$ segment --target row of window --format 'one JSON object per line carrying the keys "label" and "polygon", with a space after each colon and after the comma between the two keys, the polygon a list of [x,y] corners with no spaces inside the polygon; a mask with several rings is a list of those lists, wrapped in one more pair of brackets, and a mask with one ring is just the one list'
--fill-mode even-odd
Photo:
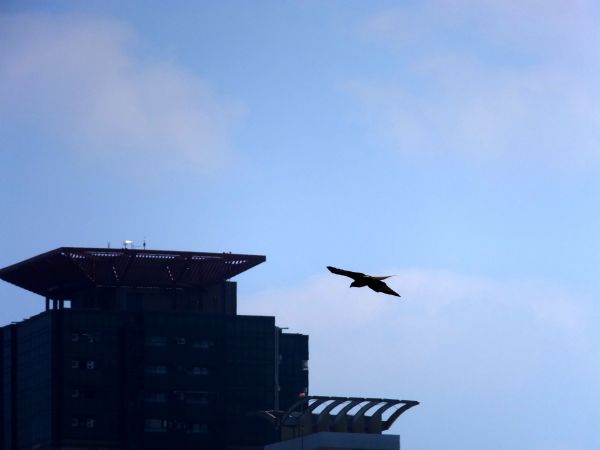
{"label": "row of window", "polygon": [[90,343],[95,343],[99,341],[99,337],[98,333],[80,332],[72,332],[71,335],[71,341],[73,342]]}
{"label": "row of window", "polygon": [[144,393],[144,401],[150,403],[166,403],[170,398],[190,404],[198,404],[205,405],[209,403],[209,395],[207,392],[193,391],[175,391],[171,393],[165,392],[148,392]]}
{"label": "row of window", "polygon": [[[166,347],[171,342],[177,345],[184,345],[191,344],[192,348],[203,349],[208,349],[214,346],[214,341],[205,339],[193,339],[191,340],[185,337],[168,338],[163,336],[150,336],[145,339],[146,346],[155,347]],[[94,332],[71,332],[71,341],[75,343],[95,343],[99,342],[99,334]]]}
{"label": "row of window", "polygon": [[90,387],[73,387],[70,392],[71,394],[71,398],[77,398],[92,399],[96,397],[96,393],[94,388]]}
{"label": "row of window", "polygon": [[[209,393],[204,391],[157,391],[153,392],[144,392],[143,397],[144,401],[150,403],[164,403],[171,399],[184,402],[190,404],[200,404],[204,405],[209,403]],[[70,390],[71,398],[92,399],[96,398],[96,392],[94,388],[85,386],[87,387],[72,387]]]}
{"label": "row of window", "polygon": [[206,350],[213,346],[214,346],[214,341],[203,339],[197,339],[189,340],[188,338],[182,337],[168,338],[164,336],[150,336],[145,339],[146,346],[153,347],[166,347],[170,342],[179,345],[184,345],[191,344],[192,348],[202,349]]}
{"label": "row of window", "polygon": [[[144,430],[147,432],[165,432],[169,430],[175,430],[189,433],[208,434],[208,426],[204,423],[170,421],[163,419],[146,419],[144,425]],[[96,422],[95,418],[87,417],[71,417],[71,428],[75,428],[92,429],[96,427]]]}
{"label": "row of window", "polygon": [[[182,366],[176,365],[174,369],[178,372],[184,372],[188,374],[195,375],[200,375],[205,376],[209,374],[208,368],[200,366]],[[147,365],[144,369],[145,374],[160,375],[166,375],[169,371],[169,367],[165,365]]]}
{"label": "row of window", "polygon": [[[194,365],[186,366],[175,365],[175,370],[178,372],[184,372],[193,375],[203,375],[205,376],[209,374],[208,368]],[[77,369],[94,370],[98,368],[97,361],[93,360],[79,359],[71,359],[71,369]],[[157,364],[159,365],[146,365],[143,371],[147,374],[162,375],[169,373],[169,367],[166,365]]]}
{"label": "row of window", "polygon": [[146,419],[144,425],[144,430],[147,432],[165,432],[169,430],[175,430],[189,433],[208,434],[208,426],[204,423],[188,423],[172,421],[169,421],[165,419]]}
{"label": "row of window", "polygon": [[97,369],[97,362],[94,360],[76,359],[72,359],[71,362],[71,368],[74,369],[78,369],[93,370]]}
{"label": "row of window", "polygon": [[96,424],[96,422],[94,418],[86,417],[72,417],[71,420],[71,427],[74,428],[85,428],[90,429],[95,428]]}

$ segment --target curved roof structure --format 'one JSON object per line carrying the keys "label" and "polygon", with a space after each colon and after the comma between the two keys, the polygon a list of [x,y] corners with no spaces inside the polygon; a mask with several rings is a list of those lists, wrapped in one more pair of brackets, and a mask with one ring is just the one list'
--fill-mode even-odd
{"label": "curved roof structure", "polygon": [[308,396],[297,401],[286,411],[264,411],[259,414],[277,428],[283,430],[287,428],[295,430],[290,435],[296,436],[326,431],[365,433],[377,434],[389,429],[400,416],[409,409],[419,404],[419,401],[376,398]]}
{"label": "curved roof structure", "polygon": [[203,287],[229,279],[265,261],[266,256],[223,253],[208,253],[153,250],[61,247],[7,267],[0,269],[0,279],[40,295],[53,299],[67,299],[76,292],[95,286],[117,287],[124,286],[168,288]]}

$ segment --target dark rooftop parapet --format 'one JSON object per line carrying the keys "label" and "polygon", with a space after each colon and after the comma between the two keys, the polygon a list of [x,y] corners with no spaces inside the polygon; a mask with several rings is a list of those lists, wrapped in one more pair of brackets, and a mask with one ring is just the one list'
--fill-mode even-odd
{"label": "dark rooftop parapet", "polygon": [[118,287],[183,288],[204,287],[227,280],[265,261],[267,257],[260,255],[155,250],[61,247],[4,268],[0,270],[0,279],[45,297],[53,299],[68,299],[77,292],[93,287]]}

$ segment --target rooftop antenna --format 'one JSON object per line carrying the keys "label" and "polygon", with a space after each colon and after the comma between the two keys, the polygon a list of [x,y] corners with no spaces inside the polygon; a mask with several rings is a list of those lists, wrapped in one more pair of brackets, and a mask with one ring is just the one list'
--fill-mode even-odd
{"label": "rooftop antenna", "polygon": [[143,246],[143,250],[146,250],[146,242],[145,238],[144,238],[142,246]]}

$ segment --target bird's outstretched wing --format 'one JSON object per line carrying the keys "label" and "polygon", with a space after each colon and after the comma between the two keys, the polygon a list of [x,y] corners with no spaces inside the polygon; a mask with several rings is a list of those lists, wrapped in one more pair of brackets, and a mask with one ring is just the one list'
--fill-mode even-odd
{"label": "bird's outstretched wing", "polygon": [[346,276],[351,278],[355,280],[360,279],[367,277],[367,275],[358,272],[354,272],[336,268],[331,266],[327,266],[327,269],[331,272],[335,274]]}
{"label": "bird's outstretched wing", "polygon": [[395,275],[390,275],[392,276],[368,276],[372,279],[377,280],[383,280],[391,277]]}
{"label": "bird's outstretched wing", "polygon": [[383,281],[374,279],[374,280],[369,282],[367,285],[368,287],[377,292],[379,292],[391,295],[400,297],[400,295],[393,290],[384,282]]}

